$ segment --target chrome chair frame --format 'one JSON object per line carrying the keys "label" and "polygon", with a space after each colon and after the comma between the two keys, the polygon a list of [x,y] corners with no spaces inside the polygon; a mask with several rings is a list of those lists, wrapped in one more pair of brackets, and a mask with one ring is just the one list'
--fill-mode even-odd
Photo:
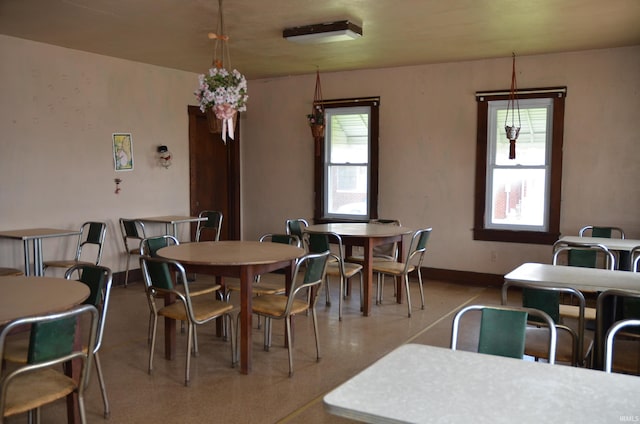
{"label": "chrome chair frame", "polygon": [[[378,260],[373,262],[372,268],[374,273],[377,273],[377,286],[376,303],[380,304],[382,300],[382,278],[383,274],[394,276],[402,276],[404,279],[408,310],[408,317],[411,317],[412,312],[411,297],[409,287],[409,273],[415,270],[418,276],[419,287],[421,298],[421,310],[425,307],[423,283],[421,268],[427,248],[428,240],[432,231],[432,227],[415,230],[412,236],[410,244],[404,262],[398,262],[387,260]],[[411,263],[418,257],[417,263]],[[392,265],[392,271],[388,268]]]}
{"label": "chrome chair frame", "polygon": [[640,319],[629,319],[616,322],[606,333],[606,337],[604,353],[605,361],[605,373],[611,373],[612,369],[614,352],[613,345],[614,347],[614,340],[618,332],[628,327],[640,327]]}
{"label": "chrome chair frame", "polygon": [[[303,238],[307,251],[313,253],[321,253],[325,250],[330,250],[330,257],[327,266],[325,281],[325,302],[327,306],[331,305],[329,282],[329,277],[339,277],[339,312],[338,317],[341,322],[342,320],[343,300],[346,294],[346,286],[349,279],[359,274],[360,278],[360,290],[361,306],[362,308],[363,278],[363,266],[360,264],[346,262],[344,246],[341,236],[334,232],[313,233],[303,232]],[[331,252],[330,249],[330,244],[337,244],[338,253]],[[321,246],[317,246],[313,239],[320,241]]]}
{"label": "chrome chair frame", "polygon": [[[65,260],[59,260],[43,261],[43,271],[50,267],[64,268],[66,269],[76,264],[90,264],[99,265],[101,261],[104,243],[106,236],[106,232],[107,228],[106,223],[95,221],[87,221],[82,224],[80,228],[75,255],[73,259]],[[97,248],[97,252],[95,261],[87,261],[83,260],[82,255],[83,248],[88,245],[95,245]]]}
{"label": "chrome chair frame", "polygon": [[[61,379],[72,382],[73,392],[77,393],[78,408],[81,422],[86,424],[86,412],[84,402],[84,393],[88,383],[90,371],[90,365],[93,355],[99,318],[97,309],[92,305],[79,305],[64,312],[48,314],[16,319],[5,325],[0,332],[0,357],[4,357],[4,352],[7,336],[16,329],[30,325],[37,325],[65,319],[73,319],[78,320],[84,315],[90,315],[90,325],[85,346],[90,348],[70,348],[67,354],[51,358],[34,363],[29,363],[3,375],[0,379],[0,422],[4,422],[4,418],[11,385],[20,383],[26,374],[47,372],[51,375],[59,374]],[[64,394],[56,397],[45,396],[41,393],[36,393],[39,397],[38,401],[22,407],[16,406],[13,415],[29,411],[29,423],[34,418],[37,423],[40,418],[40,406],[45,405],[68,395]],[[82,360],[78,382],[68,377],[62,376],[63,372],[51,367],[57,367],[76,359]],[[21,392],[25,392],[33,386],[29,384],[27,389],[23,387]]]}
{"label": "chrome chair frame", "polygon": [[[271,328],[273,319],[285,319],[289,367],[289,377],[293,377],[293,344],[291,318],[293,313],[299,313],[305,310],[311,310],[315,339],[317,359],[318,362],[321,356],[320,352],[319,335],[317,321],[317,315],[315,307],[317,302],[319,287],[325,279],[329,254],[329,250],[321,253],[309,253],[298,259],[295,265],[290,293],[286,296],[278,295],[259,296],[253,303],[253,313],[265,317],[264,340],[264,348],[268,351],[271,344]],[[278,300],[277,304],[284,306],[279,314],[273,312],[269,299]],[[304,306],[298,295],[306,289],[313,294],[302,296],[306,299]],[[307,264],[322,259],[320,271],[313,263]],[[286,304],[281,305],[284,299]],[[315,278],[317,274],[320,278]]]}
{"label": "chrome chair frame", "polygon": [[[128,279],[130,268],[130,260],[132,255],[140,255],[140,242],[146,238],[146,232],[144,224],[142,221],[135,219],[120,218],[119,221],[121,233],[127,257],[125,276],[124,286],[128,287]],[[129,242],[136,240],[137,245],[134,247],[129,246]]]}
{"label": "chrome chair frame", "polygon": [[483,305],[470,305],[457,312],[453,319],[451,337],[451,344],[450,346],[452,350],[457,350],[457,346],[460,321],[465,314],[471,311],[481,311],[485,309],[490,309],[510,311],[525,312],[530,315],[535,315],[542,319],[546,324],[549,331],[549,353],[548,364],[554,364],[555,360],[557,341],[557,332],[555,324],[550,316],[544,312],[537,309],[511,306]]}
{"label": "chrome chair frame", "polygon": [[[512,287],[535,290],[559,294],[557,295],[566,294],[575,298],[578,302],[578,327],[577,331],[570,327],[559,322],[555,322],[556,329],[567,333],[571,338],[571,359],[567,361],[564,357],[562,360],[569,362],[574,366],[582,366],[586,365],[585,359],[591,354],[593,346],[593,341],[589,340],[590,347],[585,350],[585,315],[586,301],[584,295],[579,291],[573,288],[567,287],[548,287],[530,283],[511,281],[506,281],[503,285],[501,291],[501,301],[502,305],[508,305],[508,289]],[[558,337],[556,355],[556,361],[558,361],[558,351],[560,348],[560,337]],[[531,324],[538,326],[540,323],[536,321]],[[560,317],[560,308],[557,313],[559,319]],[[551,317],[551,313],[542,310]]]}
{"label": "chrome chair frame", "polygon": [[[184,267],[178,262],[161,258],[142,255],[139,259],[150,305],[152,309],[153,319],[152,338],[150,347],[148,371],[150,375],[153,369],[153,359],[156,339],[158,316],[166,316],[173,319],[179,319],[187,322],[187,348],[185,370],[185,386],[190,385],[190,366],[192,354],[198,356],[197,342],[195,338],[195,326],[205,324],[218,318],[222,317],[227,328],[231,335],[231,365],[235,366],[236,358],[235,346],[236,346],[234,325],[231,326],[233,306],[223,301],[216,299],[208,299],[204,296],[191,297]],[[155,298],[168,295],[175,296],[176,302],[160,308],[155,305]],[[184,292],[176,290],[171,278],[171,272],[175,272],[182,279]],[[166,274],[162,277],[167,279],[157,286],[158,279],[154,281],[154,277],[158,277],[157,271],[164,271],[166,266]],[[150,270],[150,263],[154,269]],[[180,309],[180,304],[184,310]]]}
{"label": "chrome chair frame", "polygon": [[223,218],[222,212],[218,211],[208,210],[204,210],[199,213],[199,218],[207,217],[207,221],[198,221],[195,236],[195,242],[201,242],[201,236],[203,231],[213,231],[214,235],[212,241],[219,241],[222,228]]}

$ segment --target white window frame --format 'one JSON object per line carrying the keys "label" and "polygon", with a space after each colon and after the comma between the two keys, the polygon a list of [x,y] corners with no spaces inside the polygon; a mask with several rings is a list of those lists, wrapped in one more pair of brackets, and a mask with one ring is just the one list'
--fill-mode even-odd
{"label": "white window frame", "polygon": [[[329,219],[345,219],[366,220],[370,216],[368,199],[371,186],[370,176],[371,138],[371,120],[372,111],[370,106],[359,106],[353,107],[330,108],[325,110],[325,121],[327,124],[325,128],[325,135],[326,139],[325,148],[325,155],[324,178],[327,183],[323,194],[324,198],[324,216]],[[331,124],[333,116],[346,115],[352,115],[356,114],[368,114],[367,147],[367,162],[331,162],[332,152],[332,128]],[[364,214],[359,215],[353,214],[342,214],[329,212],[330,198],[331,193],[330,190],[332,186],[331,182],[330,171],[332,167],[365,167],[367,200]]]}
{"label": "white window frame", "polygon": [[[508,100],[488,101],[488,129],[487,138],[488,142],[487,159],[486,185],[487,189],[485,193],[485,228],[491,229],[537,231],[549,231],[549,212],[546,206],[549,201],[551,169],[552,134],[553,124],[553,101],[547,97],[541,99],[523,99],[519,101],[520,115],[524,115],[524,110],[530,108],[546,108],[546,116],[545,159],[542,165],[523,165],[516,162],[504,164],[496,164],[497,156],[496,152],[498,143],[503,142],[506,136],[502,139],[498,139],[498,134],[504,135],[504,131],[497,130],[504,127],[504,122],[498,122],[497,111],[504,110],[508,107]],[[514,170],[523,171],[532,169],[544,170],[544,179],[545,183],[544,194],[544,204],[542,208],[542,225],[521,225],[506,223],[498,223],[492,222],[493,210],[496,203],[494,197],[493,188],[493,177],[496,170]]]}

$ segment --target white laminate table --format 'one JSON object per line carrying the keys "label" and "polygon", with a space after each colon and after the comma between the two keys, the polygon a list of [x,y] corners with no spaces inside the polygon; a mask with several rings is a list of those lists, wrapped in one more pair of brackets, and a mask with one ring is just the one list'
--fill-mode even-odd
{"label": "white laminate table", "polygon": [[48,238],[79,235],[79,230],[72,230],[48,228],[31,228],[33,229],[11,230],[0,231],[0,238],[19,240],[23,241],[24,266],[25,276],[31,275],[30,265],[29,242],[33,242],[33,254],[34,258],[33,273],[36,277],[44,275],[43,265],[42,242],[43,238]]}
{"label": "white laminate table", "polygon": [[167,216],[160,216],[152,217],[136,218],[140,221],[148,223],[156,223],[165,225],[165,233],[177,237],[177,225],[187,223],[196,223],[201,221],[205,221],[209,218],[205,217],[191,216],[169,215]]}
{"label": "white laminate table", "polygon": [[618,251],[626,251],[628,252],[632,250],[636,247],[640,246],[640,240],[634,239],[608,238],[592,237],[564,236],[558,240],[559,242],[576,243],[597,244],[601,244],[607,247],[608,249]]}
{"label": "white laminate table", "polygon": [[640,377],[620,374],[610,374],[589,369],[542,363],[416,344],[407,344],[398,348],[329,393],[324,398],[324,406],[330,413],[364,422],[375,423],[533,423],[617,423],[623,421],[635,421],[640,414]]}
{"label": "white laminate table", "polygon": [[553,287],[570,287],[583,292],[600,292],[609,289],[640,290],[640,273],[636,273],[625,271],[578,267],[535,263],[524,263],[504,276],[505,281],[511,281],[543,285]]}

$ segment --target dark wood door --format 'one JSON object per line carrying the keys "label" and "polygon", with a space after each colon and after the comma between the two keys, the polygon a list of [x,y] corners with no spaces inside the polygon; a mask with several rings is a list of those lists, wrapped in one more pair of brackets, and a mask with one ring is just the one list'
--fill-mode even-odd
{"label": "dark wood door", "polygon": [[[196,216],[201,210],[217,210],[223,212],[223,223],[220,240],[240,240],[240,179],[239,146],[240,134],[238,125],[235,132],[235,140],[227,140],[226,146],[222,141],[220,133],[210,133],[206,115],[200,111],[198,107],[188,106],[189,126],[190,197],[190,214]],[[195,231],[195,224],[192,229],[192,238]]]}

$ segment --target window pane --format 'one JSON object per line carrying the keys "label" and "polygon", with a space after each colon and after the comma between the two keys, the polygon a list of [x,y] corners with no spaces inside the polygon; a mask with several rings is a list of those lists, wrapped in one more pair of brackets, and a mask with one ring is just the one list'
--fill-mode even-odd
{"label": "window pane", "polygon": [[330,112],[330,126],[329,130],[330,138],[330,149],[329,162],[334,164],[339,163],[367,163],[369,151],[368,141],[369,130],[368,113],[348,114],[337,114],[334,112]]}
{"label": "window pane", "polygon": [[495,228],[504,225],[534,227],[543,227],[546,207],[545,200],[546,183],[545,178],[545,169],[494,169],[492,183],[492,198],[489,227]]}
{"label": "window pane", "polygon": [[328,169],[329,173],[328,184],[328,200],[327,205],[329,214],[348,215],[367,215],[367,198],[368,194],[367,173],[367,166],[339,166],[331,165]]}
{"label": "window pane", "polygon": [[[547,117],[550,110],[548,107],[540,107],[522,108],[522,103],[521,101],[520,118],[521,129],[516,142],[516,159],[512,160],[508,158],[509,152],[509,141],[506,136],[505,128],[506,106],[506,102],[491,102],[494,103],[505,103],[496,109],[495,136],[496,142],[494,163],[497,165],[505,165],[509,166],[518,165],[545,165],[547,156],[546,146],[547,138]],[[516,116],[515,123],[518,124],[517,111]],[[511,124],[511,112],[508,124]]]}

